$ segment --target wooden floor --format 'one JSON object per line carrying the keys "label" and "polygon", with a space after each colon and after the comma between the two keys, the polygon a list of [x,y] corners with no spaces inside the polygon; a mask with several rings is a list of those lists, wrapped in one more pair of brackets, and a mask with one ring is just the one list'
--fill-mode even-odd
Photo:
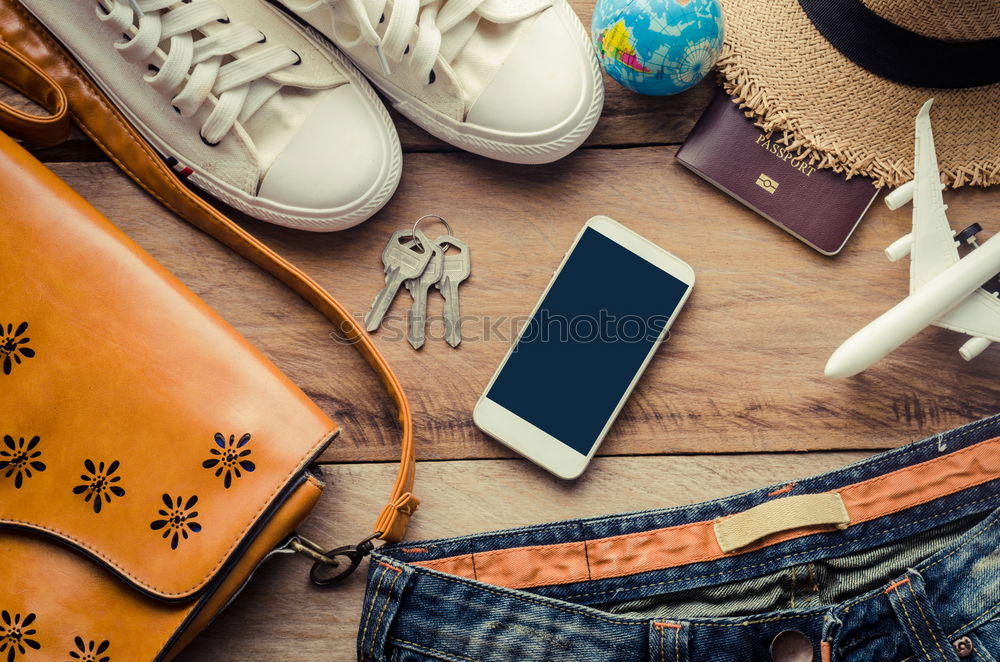
{"label": "wooden floor", "polygon": [[[886,262],[881,249],[909,230],[910,214],[876,204],[840,257],[817,254],[680,167],[673,155],[713,92],[707,82],[680,96],[658,99],[637,97],[608,81],[605,115],[585,147],[557,164],[533,167],[497,163],[453,150],[401,119],[398,124],[405,152],[402,184],[392,202],[374,218],[350,231],[326,235],[297,232],[246,220],[247,227],[322,283],[360,317],[383,282],[379,254],[390,233],[429,213],[444,215],[473,251],[473,275],[462,288],[465,340],[457,350],[444,344],[438,319],[423,350],[414,352],[405,340],[406,295],[397,300],[376,340],[407,389],[416,415],[418,454],[417,493],[424,502],[410,529],[411,538],[448,536],[559,519],[689,503],[819,472],[995,412],[1000,404],[1000,350],[992,348],[970,365],[956,351],[964,339],[942,330],[928,330],[858,378],[832,382],[821,375],[826,359],[841,341],[906,294],[908,266]],[[660,350],[589,470],[575,483],[560,482],[507,452],[473,428],[470,412],[476,399],[582,223],[593,214],[608,214],[691,263],[697,272],[697,285],[669,343]],[[83,138],[35,153],[229,320],[345,428],[322,461],[329,489],[304,531],[332,546],[356,541],[366,534],[390,487],[399,435],[390,403],[353,349],[334,340],[328,323],[278,283],[154,204]],[[363,572],[335,591],[310,587],[305,560],[281,559],[266,566],[234,604],[178,659],[184,662],[255,660],[352,660],[363,587]],[[967,190],[945,193],[956,228],[979,220],[988,230],[998,222],[997,191]],[[573,2],[585,23],[590,21],[590,2]],[[441,299],[434,297],[429,314],[441,315]]]}

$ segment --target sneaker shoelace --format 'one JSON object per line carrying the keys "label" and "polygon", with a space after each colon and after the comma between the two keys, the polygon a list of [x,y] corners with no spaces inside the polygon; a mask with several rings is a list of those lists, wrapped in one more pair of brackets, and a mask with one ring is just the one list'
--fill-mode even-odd
{"label": "sneaker shoelace", "polygon": [[[430,84],[436,79],[433,70],[439,55],[447,62],[452,62],[475,33],[481,15],[495,22],[511,22],[535,14],[549,3],[540,1],[517,14],[502,15],[486,9],[494,0],[391,0],[391,8],[389,0],[333,0],[334,4],[343,3],[353,18],[363,40],[375,49],[385,76],[392,75],[391,63],[398,64],[409,56],[409,68],[418,79]],[[313,4],[300,8],[304,12],[308,12],[332,0],[317,0]],[[377,25],[385,23],[383,34],[379,34]]]}
{"label": "sneaker shoelace", "polygon": [[150,64],[150,73],[143,78],[158,92],[172,97],[172,106],[184,118],[192,117],[211,98],[216,99],[214,107],[201,126],[200,135],[205,144],[214,145],[224,138],[237,122],[246,120],[283,86],[267,76],[302,61],[298,53],[286,46],[266,45],[266,37],[259,29],[244,23],[232,23],[222,6],[210,0],[98,0],[97,13],[101,20],[112,24],[122,32],[124,39],[113,44],[119,53],[131,63],[154,59],[161,44],[170,41],[159,54],[162,59],[159,65]]}

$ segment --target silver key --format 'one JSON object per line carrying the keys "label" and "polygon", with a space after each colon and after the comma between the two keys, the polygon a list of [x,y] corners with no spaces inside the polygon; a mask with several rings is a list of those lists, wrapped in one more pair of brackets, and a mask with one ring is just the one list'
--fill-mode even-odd
{"label": "silver key", "polygon": [[[430,248],[434,244],[419,230],[399,230],[393,234],[382,254],[385,276],[385,286],[374,298],[371,309],[365,318],[366,329],[370,332],[378,328],[383,318],[400,287],[406,279],[420,277],[432,255]],[[411,238],[415,238],[423,249],[421,253],[412,241],[405,244],[400,244],[400,239]]]}
{"label": "silver key", "polygon": [[427,304],[428,290],[441,279],[443,272],[443,265],[444,251],[437,243],[431,242],[432,254],[422,274],[418,277],[405,280],[405,286],[409,291],[413,300],[409,314],[409,321],[408,340],[414,349],[419,349],[425,343],[425,333],[427,314]]}
{"label": "silver key", "polygon": [[444,255],[443,262],[443,273],[441,278],[435,285],[445,299],[444,309],[445,339],[452,347],[457,347],[461,340],[461,323],[458,288],[461,283],[468,278],[471,272],[471,264],[469,248],[467,244],[450,235],[444,235],[437,238],[436,243],[445,250],[449,245],[460,249],[460,253],[455,255]]}

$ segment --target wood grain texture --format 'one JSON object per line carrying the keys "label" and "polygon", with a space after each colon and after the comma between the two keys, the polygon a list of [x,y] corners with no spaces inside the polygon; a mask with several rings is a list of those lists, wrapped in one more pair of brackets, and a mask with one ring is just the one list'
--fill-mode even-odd
{"label": "wood grain texture", "polygon": [[[597,459],[583,477],[574,483],[563,482],[519,460],[436,462],[420,465],[420,482],[425,505],[411,523],[411,540],[455,536],[544,522],[695,503],[840,467],[865,456],[861,453],[837,453],[703,456]],[[364,588],[364,568],[336,589],[316,589],[307,582],[308,561],[300,557],[280,557],[264,565],[237,600],[177,658],[177,662],[221,662],[249,660],[270,660],[347,662],[355,659],[355,642]],[[363,538],[370,515],[381,506],[381,494],[371,486],[389,484],[392,466],[371,463],[367,465],[326,465],[323,473],[329,489],[303,528],[304,536],[337,545]]]}
{"label": "wood grain texture", "polygon": [[[418,457],[428,459],[503,457],[507,451],[478,432],[471,423],[471,408],[581,225],[592,214],[607,213],[693,264],[699,278],[690,302],[675,326],[673,338],[657,354],[600,452],[615,455],[891,447],[995,412],[1000,402],[998,348],[967,364],[956,354],[962,338],[937,328],[926,331],[857,379],[829,381],[821,373],[829,354],[853,332],[899,300],[907,290],[907,265],[887,263],[881,249],[910,228],[909,212],[891,212],[877,202],[841,256],[830,258],[817,254],[677,165],[672,146],[617,150],[584,150],[546,168],[524,168],[457,153],[407,155],[401,190],[374,219],[345,232],[322,235],[291,231],[248,220],[246,226],[325,285],[360,319],[383,282],[379,254],[390,233],[426,213],[441,213],[472,248],[473,274],[460,291],[466,341],[455,351],[443,343],[441,318],[431,319],[428,344],[417,353],[404,341],[408,295],[401,293],[375,337],[410,394],[417,421]],[[397,435],[393,412],[358,356],[331,337],[331,326],[279,284],[159,208],[108,164],[55,164],[59,173],[244,333],[346,428],[325,460],[394,460]],[[990,217],[996,192],[963,190],[946,194],[956,226]],[[428,312],[440,317],[442,302],[435,294]]]}

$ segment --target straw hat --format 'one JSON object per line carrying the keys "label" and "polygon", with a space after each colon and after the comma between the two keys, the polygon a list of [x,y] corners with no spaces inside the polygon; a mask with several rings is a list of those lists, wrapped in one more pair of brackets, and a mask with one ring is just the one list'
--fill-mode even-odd
{"label": "straw hat", "polygon": [[726,38],[718,66],[725,89],[765,130],[784,131],[784,141],[819,167],[872,177],[878,186],[898,186],[913,177],[914,117],[927,98],[934,98],[931,116],[939,164],[945,184],[987,186],[1000,183],[1000,0],[721,0],[726,16]]}

